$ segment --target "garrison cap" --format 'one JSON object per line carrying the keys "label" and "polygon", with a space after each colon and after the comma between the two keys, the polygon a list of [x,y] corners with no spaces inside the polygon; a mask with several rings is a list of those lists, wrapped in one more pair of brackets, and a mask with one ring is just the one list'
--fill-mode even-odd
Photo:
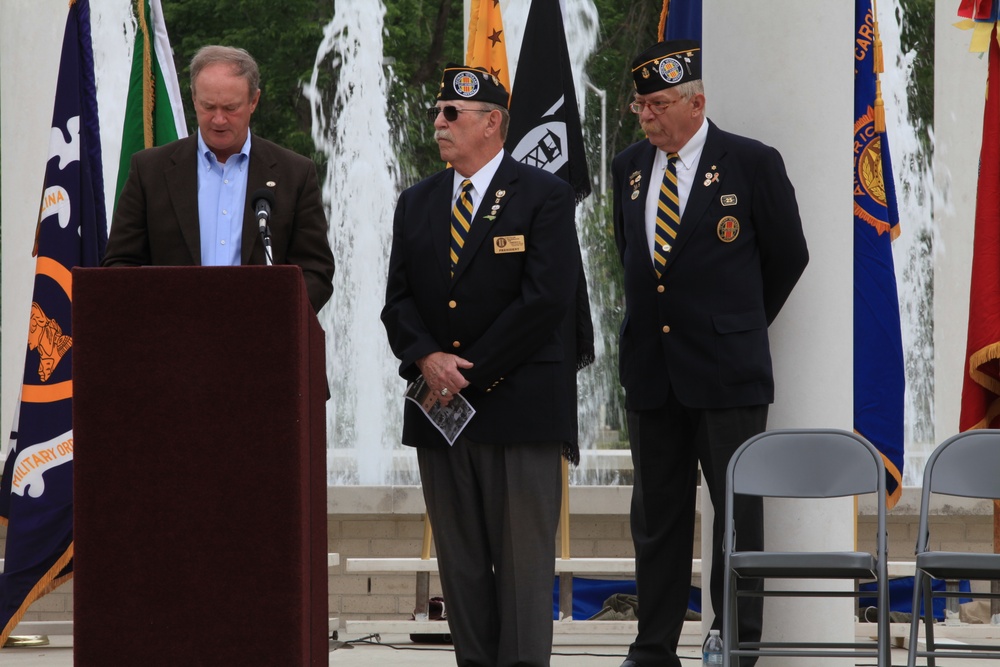
{"label": "garrison cap", "polygon": [[509,97],[508,93],[498,78],[489,73],[484,68],[450,64],[444,70],[442,80],[437,99],[442,101],[457,100],[469,100],[490,103],[507,108]]}
{"label": "garrison cap", "polygon": [[636,92],[641,95],[649,94],[695,80],[701,79],[701,51],[700,42],[693,40],[671,40],[657,43],[636,57],[632,63],[632,72]]}

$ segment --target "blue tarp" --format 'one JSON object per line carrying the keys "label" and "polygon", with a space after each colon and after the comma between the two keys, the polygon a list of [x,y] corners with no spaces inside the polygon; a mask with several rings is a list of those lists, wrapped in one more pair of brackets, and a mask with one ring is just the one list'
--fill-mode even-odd
{"label": "blue tarp", "polygon": [[[587,620],[603,609],[605,600],[616,594],[636,595],[636,585],[634,580],[609,580],[573,577],[573,619],[578,620]],[[701,609],[701,588],[691,587],[689,606],[691,610],[700,613]],[[559,609],[559,577],[556,577],[553,593],[553,618],[558,621]]]}
{"label": "blue tarp", "polygon": [[[607,599],[616,594],[636,595],[636,585],[634,580],[607,580],[573,577],[573,619],[584,620],[590,618],[603,609],[604,603]],[[889,586],[890,611],[911,613],[914,577],[891,579]],[[701,588],[691,586],[689,609],[701,613]],[[559,620],[559,578],[556,576],[553,594],[553,618]],[[946,599],[934,599],[933,606],[935,618],[940,620],[944,618]],[[876,606],[876,597],[861,597],[858,604],[862,608]],[[933,591],[945,591],[945,582],[933,579],[932,586]],[[968,580],[962,580],[959,584],[959,592],[969,592],[971,588]],[[860,590],[875,592],[875,585],[866,583],[860,585]],[[972,598],[960,598],[959,603],[969,602]]]}
{"label": "blue tarp", "polygon": [[[914,580],[913,576],[893,579],[889,582],[889,600],[890,611],[906,613],[912,613],[912,601]],[[935,619],[943,620],[946,602],[945,598],[935,598],[933,602],[933,612]],[[876,606],[876,597],[867,598],[863,597],[859,601],[859,606],[863,608]],[[942,580],[932,580],[932,591],[945,591],[946,582]],[[859,588],[863,591],[870,591],[874,593],[876,589],[875,582],[861,584]],[[962,580],[959,584],[959,592],[970,592],[970,581]],[[959,603],[969,602],[972,598],[960,598]]]}

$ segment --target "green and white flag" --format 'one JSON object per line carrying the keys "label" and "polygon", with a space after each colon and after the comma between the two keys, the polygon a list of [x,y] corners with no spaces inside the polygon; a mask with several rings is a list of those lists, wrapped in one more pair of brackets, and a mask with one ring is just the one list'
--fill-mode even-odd
{"label": "green and white flag", "polygon": [[160,0],[134,0],[137,24],[133,58],[126,106],[115,200],[116,204],[128,175],[131,155],[139,150],[164,144],[188,135],[179,86]]}

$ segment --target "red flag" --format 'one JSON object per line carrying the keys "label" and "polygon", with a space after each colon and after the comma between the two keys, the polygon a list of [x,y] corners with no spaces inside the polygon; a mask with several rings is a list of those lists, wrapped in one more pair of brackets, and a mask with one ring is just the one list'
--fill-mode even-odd
{"label": "red flag", "polygon": [[958,15],[961,17],[978,21],[997,21],[997,4],[996,0],[961,0]]}
{"label": "red flag", "polygon": [[977,191],[974,250],[970,291],[970,303],[966,360],[967,364],[963,387],[959,431],[977,428],[1000,428],[1000,46],[997,41],[997,26],[993,25],[989,46],[988,80]]}

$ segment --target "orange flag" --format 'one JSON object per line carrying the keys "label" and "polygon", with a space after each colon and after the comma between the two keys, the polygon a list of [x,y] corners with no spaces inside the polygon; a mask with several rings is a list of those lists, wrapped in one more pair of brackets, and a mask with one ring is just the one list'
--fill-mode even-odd
{"label": "orange flag", "polygon": [[499,79],[509,95],[511,89],[506,51],[506,38],[504,34],[500,8],[498,0],[473,0],[468,31],[468,45],[465,65],[483,68]]}

